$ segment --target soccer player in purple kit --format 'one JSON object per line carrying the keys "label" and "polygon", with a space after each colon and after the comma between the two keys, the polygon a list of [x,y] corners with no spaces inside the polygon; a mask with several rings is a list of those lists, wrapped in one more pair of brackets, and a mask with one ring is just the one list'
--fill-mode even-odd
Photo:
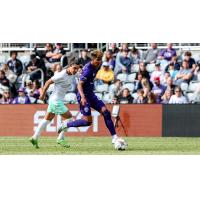
{"label": "soccer player in purple kit", "polygon": [[100,50],[96,50],[91,53],[92,60],[84,66],[83,70],[80,76],[80,80],[77,87],[78,88],[77,99],[79,103],[80,106],[80,110],[83,115],[83,118],[78,120],[72,121],[66,123],[62,123],[58,130],[58,134],[62,131],[66,131],[68,129],[66,128],[75,127],[89,126],[92,124],[92,120],[91,109],[92,108],[99,112],[103,115],[106,126],[108,129],[112,137],[112,144],[114,144],[117,149],[122,150],[119,145],[122,145],[124,140],[118,137],[116,133],[114,125],[112,120],[111,117],[110,111],[106,108],[105,104],[100,100],[98,98],[94,93],[94,79],[102,63],[102,58],[103,54]]}

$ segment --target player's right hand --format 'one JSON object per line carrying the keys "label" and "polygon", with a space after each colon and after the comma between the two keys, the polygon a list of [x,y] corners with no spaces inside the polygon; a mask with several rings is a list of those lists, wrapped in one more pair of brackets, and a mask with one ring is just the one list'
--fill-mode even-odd
{"label": "player's right hand", "polygon": [[87,102],[86,98],[85,97],[81,97],[81,102],[82,106],[85,106]]}

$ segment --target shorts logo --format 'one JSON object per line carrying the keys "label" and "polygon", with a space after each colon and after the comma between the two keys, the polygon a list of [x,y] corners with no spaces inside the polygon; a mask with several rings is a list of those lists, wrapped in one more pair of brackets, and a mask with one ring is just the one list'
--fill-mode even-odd
{"label": "shorts logo", "polygon": [[86,106],[84,109],[84,113],[85,111],[87,113],[89,110],[88,106],[87,108]]}

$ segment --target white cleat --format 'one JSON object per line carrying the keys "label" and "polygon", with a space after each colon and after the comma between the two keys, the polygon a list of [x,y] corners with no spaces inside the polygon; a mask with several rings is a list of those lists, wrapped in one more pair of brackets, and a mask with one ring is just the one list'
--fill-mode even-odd
{"label": "white cleat", "polygon": [[66,122],[62,122],[59,127],[57,132],[58,132],[59,135],[62,131],[66,132],[68,128],[67,127]]}

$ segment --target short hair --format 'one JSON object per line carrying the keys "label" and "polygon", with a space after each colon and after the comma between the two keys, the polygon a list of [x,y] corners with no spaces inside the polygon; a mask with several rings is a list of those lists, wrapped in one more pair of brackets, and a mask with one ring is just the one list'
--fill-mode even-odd
{"label": "short hair", "polygon": [[10,54],[11,57],[13,55],[11,54],[16,54],[17,57],[18,53],[17,51],[11,51]]}
{"label": "short hair", "polygon": [[36,54],[31,54],[30,57],[31,60],[35,59],[37,57]]}
{"label": "short hair", "polygon": [[186,51],[184,55],[186,56],[190,56],[191,58],[192,54],[192,53],[188,51]]}
{"label": "short hair", "polygon": [[69,62],[69,66],[71,66],[75,64],[78,65],[80,65],[79,62],[78,58],[74,57],[72,58],[71,58]]}
{"label": "short hair", "polygon": [[98,50],[95,50],[91,52],[91,55],[92,59],[97,59],[95,58],[102,59],[103,55],[103,53],[102,52]]}

